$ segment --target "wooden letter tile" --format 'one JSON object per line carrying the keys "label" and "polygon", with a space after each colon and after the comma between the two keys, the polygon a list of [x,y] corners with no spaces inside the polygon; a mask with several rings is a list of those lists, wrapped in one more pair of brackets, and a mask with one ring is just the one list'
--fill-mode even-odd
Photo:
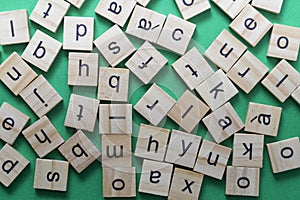
{"label": "wooden letter tile", "polygon": [[36,79],[27,86],[20,94],[20,95],[23,99],[36,114],[40,118],[45,115],[51,110],[60,102],[63,100],[60,96],[50,84],[43,76],[44,75],[39,75]]}
{"label": "wooden letter tile", "polygon": [[280,120],[282,108],[278,107],[260,104],[250,102],[249,104],[245,125],[245,131],[247,131],[255,133],[259,133],[265,135],[276,137],[277,135]]}
{"label": "wooden letter tile", "polygon": [[1,105],[0,112],[0,125],[1,123],[0,130],[0,138],[5,142],[11,145],[13,145],[13,144],[18,136],[21,132],[29,120],[30,118],[26,115],[15,108],[9,104],[5,102]]}
{"label": "wooden letter tile", "polygon": [[34,65],[40,69],[46,72],[48,71],[53,62],[60,50],[62,45],[60,42],[52,38],[46,34],[38,30],[37,30],[29,43],[23,53],[22,56],[23,59]]}
{"label": "wooden letter tile", "polygon": [[0,78],[3,83],[15,94],[13,95],[17,95],[32,81],[34,80],[37,75],[25,61],[23,61],[21,57],[15,52],[14,52],[1,64],[0,69]]}
{"label": "wooden letter tile", "polygon": [[221,9],[232,19],[234,19],[242,10],[250,1],[251,0],[242,0],[234,1],[236,0],[230,1],[232,0],[211,0]]}
{"label": "wooden letter tile", "polygon": [[186,91],[179,99],[176,103],[168,113],[168,116],[187,132],[192,132],[199,122],[209,110],[209,107],[205,104],[197,97],[191,92],[187,89]]}
{"label": "wooden letter tile", "polygon": [[94,43],[97,48],[112,67],[114,67],[124,60],[126,58],[136,50],[132,43],[131,42],[127,37],[124,32],[120,29],[118,25],[114,25],[108,30],[97,38],[94,42]]}
{"label": "wooden letter tile", "polygon": [[226,195],[250,196],[253,196],[258,197],[259,195],[260,175],[260,169],[258,168],[254,168],[236,167],[228,166],[226,172]]}
{"label": "wooden letter tile", "polygon": [[99,157],[100,157],[101,153],[100,152],[96,147],[88,138],[83,132],[79,130],[70,138],[62,145],[58,149],[62,155],[66,158],[78,173],[80,173],[85,169]]}
{"label": "wooden letter tile", "polygon": [[149,4],[151,0],[136,0],[136,2],[144,7],[145,7]]}
{"label": "wooden letter tile", "polygon": [[233,65],[242,55],[246,50],[247,48],[244,44],[237,39],[230,33],[225,29],[218,35],[218,36],[206,51],[204,54],[209,59],[220,68],[226,72],[230,71],[229,70]]}
{"label": "wooden letter tile", "polygon": [[139,188],[139,192],[145,193],[162,196],[168,196],[168,193],[172,175],[173,167],[173,166],[174,165],[155,161],[145,160],[143,162],[142,172],[140,180]]}
{"label": "wooden letter tile", "polygon": [[196,162],[194,169],[194,171],[196,171],[211,177],[221,180],[225,171],[229,157],[231,153],[231,149],[227,147],[205,140],[203,140]]}
{"label": "wooden letter tile", "polygon": [[95,124],[97,117],[99,102],[98,100],[91,98],[78,95],[74,94],[71,94],[71,95],[67,112],[64,124],[65,126],[84,130],[91,132],[93,132]]}
{"label": "wooden letter tile", "polygon": [[174,99],[165,92],[157,85],[154,83],[151,87],[138,102],[134,107],[134,109],[138,112],[152,124],[156,127],[166,115],[176,102]]}
{"label": "wooden letter tile", "polygon": [[191,1],[181,0],[175,0],[176,3],[181,13],[181,14],[185,20],[187,20],[207,10],[211,7],[208,0],[195,0]]}
{"label": "wooden letter tile", "polygon": [[83,4],[85,1],[86,0],[67,0],[67,1],[77,8],[80,9]]}
{"label": "wooden letter tile", "polygon": [[37,1],[36,5],[32,12],[30,16],[30,20],[31,20],[42,26],[47,29],[55,33],[61,22],[63,18],[66,14],[70,6],[70,4],[64,1],[58,0],[40,0],[38,1]]}
{"label": "wooden letter tile", "polygon": [[56,191],[66,191],[67,189],[68,175],[69,167],[69,163],[65,161],[43,159],[41,159],[37,158],[39,159],[36,159],[35,174],[34,181],[34,188],[36,189],[40,189]]}
{"label": "wooden letter tile", "polygon": [[137,140],[135,152],[135,156],[143,158],[161,161],[163,161],[165,156],[168,140],[170,132],[168,129],[161,128],[143,124],[140,125],[139,135]]}
{"label": "wooden letter tile", "polygon": [[293,95],[291,95],[296,102],[300,105],[300,86],[291,94]]}
{"label": "wooden letter tile", "polygon": [[283,2],[283,0],[269,1],[271,0],[252,0],[252,5],[255,7],[268,11],[273,13],[278,14],[280,13]]}
{"label": "wooden letter tile", "polygon": [[165,161],[171,163],[178,165],[184,166],[189,168],[193,168],[198,154],[199,147],[200,147],[201,138],[202,137],[191,134],[175,130],[172,130],[172,132],[168,146],[166,154]]}
{"label": "wooden letter tile", "polygon": [[0,181],[4,186],[8,187],[17,177],[24,169],[29,163],[29,161],[25,158],[16,150],[14,148],[7,144],[5,144],[3,148],[0,151],[0,167],[1,165],[0,172]]}

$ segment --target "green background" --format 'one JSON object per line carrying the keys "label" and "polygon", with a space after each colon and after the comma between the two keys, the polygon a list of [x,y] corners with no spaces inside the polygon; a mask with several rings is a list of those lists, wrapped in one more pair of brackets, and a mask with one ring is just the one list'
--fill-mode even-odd
{"label": "green background", "polygon": [[[70,168],[67,192],[57,192],[38,190],[33,189],[34,171],[36,155],[22,135],[20,135],[13,146],[31,162],[30,164],[12,184],[8,189],[0,184],[0,199],[76,199],[102,199],[102,171],[100,162],[95,162],[82,173],[78,175],[74,169]],[[260,84],[247,95],[240,90],[239,94],[230,101],[244,122],[249,102],[254,102],[283,107],[278,137],[265,137],[265,143],[268,143],[297,136],[300,132],[300,106],[290,97],[283,105]],[[38,74],[43,74],[62,97],[64,101],[57,106],[47,115],[65,140],[75,133],[75,129],[65,128],[63,124],[68,104],[70,94],[75,93],[96,98],[96,87],[68,87],[67,82],[67,58],[68,52],[61,50],[47,74],[32,66]],[[261,171],[260,190],[260,199],[300,199],[300,170],[294,170],[275,175],[272,174],[269,158],[265,147],[263,167]],[[211,2],[211,9],[189,20],[197,25],[191,46],[196,46],[201,51],[207,48],[224,28],[229,30],[230,18]],[[157,83],[177,100],[187,88],[170,66],[179,56],[163,50],[159,50],[170,60],[168,64],[152,81]],[[281,13],[277,15],[261,11],[272,23],[276,23],[300,27],[300,1],[294,0],[284,1]],[[84,16],[95,17],[95,25],[94,40],[114,24],[95,14],[94,10],[99,0],[87,0],[79,10],[72,6],[66,15],[72,16]],[[205,199],[239,199],[241,197],[225,196],[225,178],[221,181],[205,176],[201,191],[200,198]],[[35,115],[20,97],[15,97],[1,81],[0,86],[0,103],[7,102],[31,117],[29,125],[38,120]],[[248,45],[250,51],[260,59],[271,70],[280,59],[267,58],[266,56],[270,35],[270,30],[256,47],[252,48]],[[21,9],[27,9],[29,16],[36,3],[36,0],[13,0],[7,1],[1,0],[0,11],[5,11]],[[152,0],[147,7],[166,15],[170,13],[181,16],[173,0]],[[135,104],[150,85],[144,86],[132,73],[130,77],[129,102]],[[21,55],[27,45],[25,44],[0,47],[1,54],[0,59],[1,63],[15,50]],[[31,37],[37,28],[62,42],[63,25],[61,25],[55,34],[34,23],[29,21]],[[134,152],[139,123],[147,123],[147,121],[134,111],[133,116],[133,145],[132,149]],[[98,125],[93,133],[87,133],[88,137],[100,148],[101,141],[98,132]],[[137,188],[138,188],[142,159],[133,158],[133,163],[137,170]],[[210,139],[204,126],[201,122],[196,133],[204,138]],[[169,128],[179,129],[179,127],[169,119],[165,119],[160,125]],[[136,192],[138,199],[163,198],[160,197]],[[51,159],[64,159],[56,150],[45,157]],[[300,72],[300,63],[299,58],[297,62],[290,62]],[[221,144],[232,147],[232,137]],[[106,62],[100,57],[100,66],[107,66]],[[142,42],[131,37],[137,46]],[[236,36],[246,44],[246,42],[230,30]],[[0,147],[5,144],[1,140]],[[119,67],[124,66],[124,61]]]}

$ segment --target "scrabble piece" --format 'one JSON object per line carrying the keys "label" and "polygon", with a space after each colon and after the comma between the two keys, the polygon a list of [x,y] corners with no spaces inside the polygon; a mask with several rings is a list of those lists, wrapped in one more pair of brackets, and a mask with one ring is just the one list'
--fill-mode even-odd
{"label": "scrabble piece", "polygon": [[267,144],[267,148],[269,156],[271,163],[273,173],[279,173],[298,168],[300,168],[300,155],[299,157],[300,151],[300,147],[299,138],[297,137],[296,137],[288,139],[277,142]]}
{"label": "scrabble piece", "polygon": [[240,130],[244,127],[244,125],[238,114],[236,112],[230,103],[231,102],[229,102],[224,105],[207,116],[203,119],[203,122],[212,136],[216,143],[221,143],[235,133]]}
{"label": "scrabble piece", "polygon": [[268,71],[269,69],[256,57],[249,51],[246,51],[238,61],[234,64],[232,68],[228,71],[227,76],[246,93],[248,94],[258,83],[265,75]]}
{"label": "scrabble piece", "polygon": [[37,158],[36,161],[35,171],[34,182],[34,188],[37,189],[41,189],[55,191],[66,191],[67,189],[68,175],[69,167],[69,163],[65,161],[54,160],[42,159]]}
{"label": "scrabble piece", "polygon": [[217,144],[203,139],[200,149],[199,153],[197,157],[195,166],[194,167],[194,171],[199,172],[205,175],[221,180],[223,177],[228,160],[231,153],[231,149],[227,147]]}
{"label": "scrabble piece", "polygon": [[238,93],[238,91],[231,81],[228,79],[224,72],[220,69],[213,74],[213,75],[208,78],[196,88],[196,90],[213,111],[215,110],[224,104],[228,101]]}
{"label": "scrabble piece", "polygon": [[185,20],[187,20],[207,10],[211,7],[208,0],[194,0],[190,1],[182,0],[175,0],[176,3],[178,8],[179,8],[181,14]]}
{"label": "scrabble piece", "polygon": [[83,4],[85,1],[86,0],[67,0],[67,1],[77,8],[80,9]]}
{"label": "scrabble piece", "polygon": [[196,25],[190,22],[184,20],[174,15],[170,14],[169,14],[163,28],[157,41],[157,44],[165,48],[178,54],[183,55],[186,51],[191,39],[196,27]]}
{"label": "scrabble piece", "polygon": [[75,50],[92,51],[93,47],[94,25],[94,18],[92,17],[83,17],[65,16],[64,19],[64,23],[63,44],[63,49],[66,50]]}
{"label": "scrabble piece", "polygon": [[74,94],[71,94],[71,95],[67,112],[64,124],[65,126],[84,130],[91,132],[93,132],[95,124],[97,117],[99,102],[98,100],[91,98],[78,95]]}
{"label": "scrabble piece", "polygon": [[168,195],[168,199],[170,200],[181,199],[198,199],[202,185],[203,179],[204,178],[203,174],[191,171],[178,168],[175,168],[174,171],[171,184],[170,190]]}
{"label": "scrabble piece", "polygon": [[202,137],[175,130],[172,130],[172,132],[168,146],[165,158],[165,161],[171,163],[178,165],[184,166],[189,168],[193,168],[195,163],[198,152],[200,146],[201,138]]}
{"label": "scrabble piece", "polygon": [[61,48],[62,44],[58,41],[52,38],[46,34],[38,30],[37,30],[29,43],[23,53],[22,56],[23,59],[34,65],[40,69],[46,72],[48,71],[54,60],[58,54]]}
{"label": "scrabble piece", "polygon": [[260,169],[258,168],[254,168],[236,167],[228,166],[226,172],[226,195],[250,196],[253,196],[258,197],[259,195]]}
{"label": "scrabble piece", "polygon": [[163,27],[166,17],[165,15],[159,13],[149,9],[140,6],[136,6],[131,17],[126,30],[126,33],[147,41],[154,43],[156,43]]}
{"label": "scrabble piece", "polygon": [[1,105],[0,112],[0,125],[1,123],[0,130],[0,139],[1,139],[5,142],[11,145],[13,145],[13,144],[18,136],[29,120],[30,118],[26,115],[15,108],[9,104],[5,102]]}
{"label": "scrabble piece", "polygon": [[136,2],[144,7],[145,7],[149,4],[151,0],[136,0]]}
{"label": "scrabble piece", "polygon": [[28,23],[28,19],[27,10],[14,10],[12,11],[0,12],[0,25],[1,23],[0,30],[0,44],[3,45],[8,45],[15,44],[26,43],[30,41],[30,37]]}
{"label": "scrabble piece", "polygon": [[127,168],[110,168],[104,167],[103,170],[103,180],[102,178],[103,184],[103,196],[106,197],[135,197],[136,195],[136,177],[135,173],[136,173],[135,167]]}
{"label": "scrabble piece", "polygon": [[20,94],[20,95],[23,99],[35,113],[40,118],[45,115],[55,107],[58,103],[62,101],[62,98],[55,90],[50,84],[43,76],[44,75],[39,75],[36,79],[27,86]]}
{"label": "scrabble piece", "polygon": [[115,1],[107,0],[101,0],[95,9],[95,12],[100,15],[111,21],[116,24],[117,24],[122,27],[124,26],[131,13],[134,8],[136,4],[136,1],[134,0],[113,0]]}
{"label": "scrabble piece", "polygon": [[244,134],[238,133],[234,135],[233,150],[233,154],[232,165],[234,166],[243,167],[247,167],[262,168],[263,166],[263,153],[264,139],[264,135],[250,134]]}
{"label": "scrabble piece", "polygon": [[0,172],[0,182],[6,187],[10,186],[10,185],[24,169],[29,163],[29,161],[25,158],[16,150],[14,148],[7,144],[5,144],[3,148],[0,151],[0,167],[1,165]]}
{"label": "scrabble piece", "polygon": [[135,156],[143,158],[155,160],[159,161],[163,161],[165,156],[168,140],[170,131],[167,129],[162,128],[143,124],[142,125],[141,123],[135,151]]}
{"label": "scrabble piece", "polygon": [[102,100],[111,101],[127,102],[128,100],[129,75],[129,70],[127,69],[121,68],[101,67],[99,71],[99,76],[98,95],[98,99]]}
{"label": "scrabble piece", "polygon": [[80,173],[96,160],[101,154],[99,150],[96,147],[88,138],[83,132],[79,130],[62,145],[58,149],[61,154],[65,157],[78,173]]}
{"label": "scrabble piece", "polygon": [[17,96],[31,81],[33,81],[37,75],[26,62],[22,60],[20,56],[15,52],[14,52],[1,64],[0,69],[0,78],[3,83],[13,92],[13,94]]}
{"label": "scrabble piece", "polygon": [[193,90],[201,83],[214,73],[213,69],[211,67],[195,47],[194,47],[176,61],[172,64],[172,66],[181,78],[189,88],[191,90]]}
{"label": "scrabble piece", "polygon": [[174,165],[155,161],[145,160],[143,161],[142,172],[139,187],[139,192],[145,193],[162,196],[168,196],[168,193],[172,175],[173,167],[173,166]]}
{"label": "scrabble piece", "polygon": [[296,102],[300,105],[300,86],[291,94],[293,95],[291,95]]}
{"label": "scrabble piece", "polygon": [[30,20],[31,20],[49,30],[55,33],[61,22],[63,18],[66,14],[70,6],[70,4],[64,1],[58,0],[38,0],[30,16]]}
{"label": "scrabble piece", "polygon": [[300,40],[300,28],[296,27],[289,26],[277,24],[274,24],[272,31],[268,49],[267,56],[272,57],[285,59],[293,61],[296,61],[298,57],[299,48]]}
{"label": "scrabble piece", "polygon": [[59,146],[65,141],[63,139],[60,135],[49,119],[45,116],[40,119],[24,130],[22,132],[23,135],[30,145],[40,158],[44,157]]}
{"label": "scrabble piece", "polygon": [[232,22],[229,26],[229,27],[237,33],[244,39],[252,46],[255,47],[258,43],[270,29],[271,28],[273,24],[259,12],[249,4],[241,11],[241,12]]}
{"label": "scrabble piece", "polygon": [[122,134],[116,134],[112,135],[102,135],[102,166],[105,167],[109,167],[113,168],[124,167],[124,168],[133,166],[132,165],[132,160],[131,141],[131,137],[130,135]]}
{"label": "scrabble piece", "polygon": [[290,65],[287,61],[283,60],[281,60],[273,69],[268,75],[262,82],[262,83],[280,102],[284,102],[300,84],[300,76],[299,72]]}
{"label": "scrabble piece", "polygon": [[130,104],[100,104],[99,109],[99,130],[100,134],[127,134],[131,135],[132,133],[132,105]]}
{"label": "scrabble piece", "polygon": [[68,85],[77,86],[95,86],[95,88],[98,84],[98,54],[96,53],[81,53],[69,52],[68,59]]}
{"label": "scrabble piece", "polygon": [[278,107],[261,104],[255,103],[250,102],[249,104],[245,125],[245,131],[262,134],[264,135],[276,137],[277,135],[280,120],[282,108]]}
{"label": "scrabble piece", "polygon": [[94,42],[94,43],[97,48],[112,67],[114,67],[124,60],[126,58],[135,51],[135,48],[131,42],[123,32],[117,25],[114,25],[108,30],[97,38]]}
{"label": "scrabble piece", "polygon": [[234,1],[224,0],[211,0],[222,10],[232,19],[234,19],[243,9],[250,1],[251,0],[241,0],[237,1],[233,0]]}
{"label": "scrabble piece", "polygon": [[154,83],[137,103],[134,107],[134,109],[138,112],[152,124],[156,127],[166,115],[176,102],[174,99],[165,92],[157,85]]}
{"label": "scrabble piece", "polygon": [[147,41],[138,49],[138,50],[125,64],[126,67],[141,80],[144,84],[148,84],[159,71],[167,64],[168,60],[154,47]]}
{"label": "scrabble piece", "polygon": [[187,132],[192,132],[196,126],[197,126],[200,121],[209,110],[209,107],[205,104],[191,92],[187,89],[168,113],[168,116]]}
{"label": "scrabble piece", "polygon": [[252,0],[252,5],[255,7],[268,11],[273,13],[278,14],[280,13],[283,2],[283,0],[270,1],[268,0]]}
{"label": "scrabble piece", "polygon": [[226,72],[228,72],[233,65],[234,65],[247,49],[247,47],[230,33],[225,29],[224,29],[205,52],[204,55],[208,58],[221,69]]}

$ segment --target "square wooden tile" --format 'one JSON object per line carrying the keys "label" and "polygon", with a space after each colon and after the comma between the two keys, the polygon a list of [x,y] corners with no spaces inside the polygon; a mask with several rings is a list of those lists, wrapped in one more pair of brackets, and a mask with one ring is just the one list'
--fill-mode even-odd
{"label": "square wooden tile", "polygon": [[264,135],[276,137],[277,135],[281,114],[282,108],[268,105],[261,104],[250,102],[249,104],[245,125],[245,131],[262,134]]}
{"label": "square wooden tile", "polygon": [[252,46],[255,47],[258,43],[265,35],[270,29],[273,25],[272,23],[259,12],[249,4],[241,11],[241,12],[232,22],[229,26],[229,27],[237,33]]}
{"label": "square wooden tile", "polygon": [[40,69],[46,72],[47,72],[61,49],[62,45],[59,41],[56,40],[44,33],[38,30],[37,30],[29,43],[23,53],[22,56],[23,59],[34,65]]}
{"label": "square wooden tile", "polygon": [[98,84],[98,54],[96,53],[81,53],[69,52],[68,59],[68,85],[79,86],[92,86],[96,87]]}
{"label": "square wooden tile", "polygon": [[69,167],[69,163],[65,161],[55,160],[41,159],[37,158],[36,161],[35,171],[34,182],[34,186],[32,186],[36,189],[41,189],[55,191],[66,191],[67,189],[68,175]]}
{"label": "square wooden tile", "polygon": [[285,101],[293,92],[299,85],[300,87],[300,75],[298,71],[286,61],[285,60],[281,60],[272,70],[268,75],[262,82],[263,85],[281,102],[285,102]]}
{"label": "square wooden tile", "polygon": [[40,118],[45,115],[50,111],[59,103],[63,100],[62,98],[50,84],[43,76],[44,75],[39,75],[36,79],[27,86],[20,94],[22,98],[29,106],[35,113]]}
{"label": "square wooden tile", "polygon": [[0,30],[0,44],[3,45],[8,45],[15,44],[26,43],[30,41],[30,36],[28,22],[28,17],[27,10],[14,10],[10,11],[0,12],[0,25],[1,23]]}
{"label": "square wooden tile", "polygon": [[134,107],[134,109],[150,122],[152,125],[157,126],[167,114],[171,108],[175,105],[176,101],[164,91],[157,85],[154,83],[142,97],[137,103]]}
{"label": "square wooden tile", "polygon": [[30,82],[34,80],[37,75],[27,63],[15,52],[13,52],[0,66],[0,78],[3,83],[13,92],[13,94],[17,96]]}
{"label": "square wooden tile", "polygon": [[104,33],[97,38],[94,42],[95,45],[110,65],[113,67],[117,66],[117,65],[130,55],[136,50],[132,43],[131,42],[127,37],[124,32],[120,29],[118,25],[114,25]]}
{"label": "square wooden tile", "polygon": [[189,88],[191,90],[193,90],[201,83],[214,73],[213,69],[211,67],[204,58],[194,46],[191,50],[190,50],[176,61],[172,64],[172,66],[181,78]]}
{"label": "square wooden tile", "polygon": [[83,4],[85,1],[86,0],[67,0],[67,1],[77,8],[80,9]]}
{"label": "square wooden tile", "polygon": [[64,23],[63,44],[63,49],[66,50],[73,50],[92,51],[93,49],[94,27],[94,18],[92,17],[65,16],[64,19]]}
{"label": "square wooden tile", "polygon": [[291,138],[276,142],[267,144],[267,148],[272,168],[273,173],[278,173],[298,168],[300,168],[300,145],[298,136],[293,138]]}
{"label": "square wooden tile", "polygon": [[79,130],[62,145],[58,149],[62,155],[66,158],[78,173],[80,173],[96,160],[96,159],[100,157],[101,153],[100,152],[97,148],[88,138],[83,132]]}
{"label": "square wooden tile", "polygon": [[296,102],[300,105],[300,85],[291,95]]}
{"label": "square wooden tile", "polygon": [[100,67],[99,74],[98,95],[98,99],[103,100],[110,101],[127,102],[128,100],[129,77],[129,70],[124,68],[123,68],[122,68]]}
{"label": "square wooden tile", "polygon": [[227,76],[246,93],[248,94],[258,83],[266,74],[268,72],[269,68],[263,64],[260,60],[249,51],[246,51],[238,61],[234,64],[232,68],[228,71]]}
{"label": "square wooden tile", "polygon": [[141,80],[144,84],[148,84],[159,71],[167,64],[168,60],[153,46],[147,41],[138,49],[138,50],[125,64],[126,67]]}
{"label": "square wooden tile", "polygon": [[244,167],[249,167],[262,168],[263,166],[264,135],[238,133],[234,135],[233,148],[233,153],[232,164],[233,166]]}
{"label": "square wooden tile", "polygon": [[243,9],[250,1],[250,0],[229,1],[227,0],[211,0],[222,10],[232,19],[234,19]]}
{"label": "square wooden tile", "polygon": [[31,20],[49,30],[55,33],[61,22],[63,18],[66,14],[70,6],[70,4],[64,1],[58,0],[38,0],[33,10],[30,15],[30,20]]}
{"label": "square wooden tile", "polygon": [[165,158],[165,162],[173,163],[174,164],[187,167],[189,168],[193,168],[198,154],[199,147],[200,147],[201,138],[202,137],[191,134],[188,133],[175,130],[172,130],[172,132],[168,146]]}
{"label": "square wooden tile", "polygon": [[0,125],[1,123],[0,130],[0,139],[1,139],[5,142],[11,145],[13,145],[13,144],[29,120],[30,118],[26,115],[15,108],[9,104],[5,102],[4,101],[0,108]]}
{"label": "square wooden tile", "polygon": [[227,139],[232,135],[240,130],[244,127],[244,123],[243,122],[235,110],[232,106],[230,102],[229,102],[224,105],[218,109],[207,116],[202,120],[204,124],[213,138],[217,143],[220,143]]}
{"label": "square wooden tile", "polygon": [[168,196],[168,193],[172,175],[173,170],[173,166],[174,165],[155,161],[145,160],[143,162],[142,172],[138,191],[144,193],[146,193],[161,196]]}
{"label": "square wooden tile", "polygon": [[105,167],[104,166],[102,174],[103,180],[102,186],[103,184],[103,196],[106,197],[135,197],[136,195],[136,171],[135,167],[127,168],[109,168]]}
{"label": "square wooden tile", "polygon": [[225,171],[226,166],[231,153],[231,148],[226,147],[203,139],[198,156],[196,160],[196,163],[194,167],[194,171],[199,172],[205,175],[221,180]]}
{"label": "square wooden tile", "polygon": [[277,14],[279,14],[281,10],[283,2],[283,0],[270,1],[268,0],[252,0],[252,5],[255,7],[271,12]]}
{"label": "square wooden tile", "polygon": [[211,7],[208,0],[195,0],[191,1],[181,0],[175,0],[175,1],[180,12],[184,19],[187,20],[207,10]]}
{"label": "square wooden tile", "polygon": [[228,101],[238,93],[238,91],[231,81],[228,79],[224,72],[220,69],[213,74],[213,75],[208,78],[196,88],[196,90],[200,95],[202,98],[213,111],[215,110],[224,104]]}
{"label": "square wooden tile", "polygon": [[164,161],[168,140],[170,132],[170,130],[158,127],[148,125],[144,124],[140,125],[139,133],[136,145],[135,152],[135,156],[143,158],[155,160],[160,161]]}
{"label": "square wooden tile", "polygon": [[115,1],[107,0],[101,0],[98,4],[96,8],[95,7],[95,12],[100,15],[111,21],[116,24],[117,24],[122,27],[124,26],[131,13],[135,6],[136,5],[136,1],[134,0],[113,0]]}
{"label": "square wooden tile", "polygon": [[64,141],[63,139],[49,119],[45,116],[40,119],[24,130],[22,132],[23,135],[27,141],[40,158],[44,157],[55,149],[63,143]]}
{"label": "square wooden tile", "polygon": [[64,124],[65,126],[84,130],[91,132],[95,131],[94,130],[95,124],[97,117],[99,102],[98,100],[91,98],[78,95],[74,94],[71,94],[71,95],[67,112]]}
{"label": "square wooden tile", "polygon": [[196,126],[197,126],[200,121],[209,110],[209,107],[205,104],[197,97],[191,92],[187,89],[168,113],[168,116],[187,132],[192,132]]}
{"label": "square wooden tile", "polygon": [[259,195],[260,175],[260,170],[259,168],[255,168],[237,167],[228,166],[226,172],[226,195],[250,196],[253,196],[258,197]]}
{"label": "square wooden tile", "polygon": [[0,172],[0,182],[6,187],[10,186],[10,185],[24,169],[29,163],[29,161],[24,157],[16,150],[14,148],[7,144],[6,143],[0,151],[0,165],[2,166]]}
{"label": "square wooden tile", "polygon": [[144,7],[145,7],[149,4],[151,0],[136,0],[136,2]]}
{"label": "square wooden tile", "polygon": [[234,65],[247,49],[247,47],[230,33],[225,29],[224,29],[213,42],[205,52],[204,55],[208,58],[221,69],[226,72],[228,72],[233,65]]}
{"label": "square wooden tile", "polygon": [[300,28],[284,25],[278,24],[274,24],[272,31],[268,49],[267,56],[272,57],[285,59],[293,61],[296,61],[298,58],[299,49],[300,41]]}

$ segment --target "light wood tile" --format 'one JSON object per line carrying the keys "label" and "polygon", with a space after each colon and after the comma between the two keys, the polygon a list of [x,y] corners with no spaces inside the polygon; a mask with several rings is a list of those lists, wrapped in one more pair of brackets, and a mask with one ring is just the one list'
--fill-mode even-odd
{"label": "light wood tile", "polygon": [[181,13],[181,14],[185,20],[187,20],[207,10],[211,7],[208,0],[195,0],[191,1],[181,0],[175,0],[176,3],[178,8]]}
{"label": "light wood tile", "polygon": [[227,0],[211,0],[222,10],[232,19],[234,19],[242,10],[250,1],[250,0],[229,1]]}
{"label": "light wood tile", "polygon": [[277,0],[273,1],[265,0],[252,0],[252,5],[255,7],[271,12],[277,14],[279,14],[281,10],[283,2],[283,0]]}
{"label": "light wood tile", "polygon": [[80,9],[83,4],[85,1],[86,0],[67,0],[67,1],[77,8]]}
{"label": "light wood tile", "polygon": [[145,7],[149,4],[151,0],[136,0],[136,2],[144,7]]}
{"label": "light wood tile", "polygon": [[291,95],[296,102],[300,105],[300,86],[291,94],[293,95]]}

